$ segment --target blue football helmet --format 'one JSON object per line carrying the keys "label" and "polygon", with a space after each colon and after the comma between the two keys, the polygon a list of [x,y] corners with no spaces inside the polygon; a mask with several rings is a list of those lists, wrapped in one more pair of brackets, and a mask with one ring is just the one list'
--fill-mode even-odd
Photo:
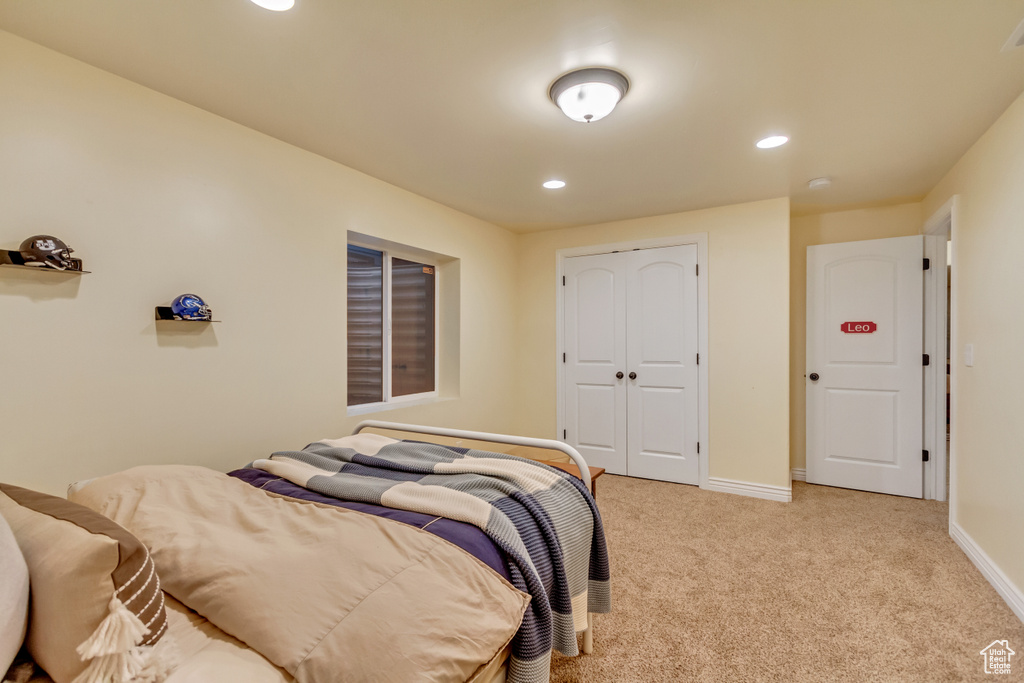
{"label": "blue football helmet", "polygon": [[183,294],[174,299],[171,305],[172,312],[175,319],[182,320],[191,320],[208,321],[212,320],[212,311],[199,296],[192,294]]}

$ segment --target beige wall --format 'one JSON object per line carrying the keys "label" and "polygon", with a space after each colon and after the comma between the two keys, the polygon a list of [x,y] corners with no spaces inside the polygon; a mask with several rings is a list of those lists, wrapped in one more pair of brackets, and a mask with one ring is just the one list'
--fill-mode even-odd
{"label": "beige wall", "polygon": [[790,428],[791,468],[806,469],[806,383],[805,376],[806,344],[806,256],[808,246],[815,245],[913,235],[920,234],[923,221],[921,203],[914,202],[897,205],[805,215],[791,216],[790,251]]}
{"label": "beige wall", "polygon": [[[499,388],[513,385],[515,346],[515,235],[0,31],[0,248],[15,248],[29,235],[48,232],[69,241],[92,274],[77,276],[0,269],[0,383],[0,480],[60,493],[70,481],[145,463],[166,462],[199,463],[225,470],[275,450],[301,447],[312,440],[344,434],[356,420],[346,418],[345,243],[348,229],[461,258],[461,398],[381,414],[384,418],[506,431],[514,428],[514,397]],[[188,290],[204,296],[222,323],[187,327],[153,323],[155,307]]]}
{"label": "beige wall", "polygon": [[[1024,247],[1024,96],[1018,98],[924,200],[924,216],[930,216],[954,195],[959,197],[953,244],[954,337],[958,346],[951,351],[957,375],[953,418],[955,463],[951,488],[951,516],[1016,585],[1018,592],[1024,590],[1024,413],[1024,356],[1021,351],[1024,338],[1024,268],[1020,267]],[[963,365],[963,345],[974,344],[974,367]]]}
{"label": "beige wall", "polygon": [[518,384],[520,431],[534,436],[553,437],[556,430],[556,373],[556,251],[565,248],[698,233],[708,233],[709,325],[710,477],[789,487],[789,216],[789,199],[777,199],[714,209],[523,235],[520,239],[518,278],[519,297]]}
{"label": "beige wall", "polygon": [[[71,243],[92,274],[80,276],[0,270],[0,313],[3,317],[0,479],[58,493],[71,481],[144,463],[183,462],[228,469],[270,452],[347,432],[358,419],[345,417],[345,237],[349,230],[457,257],[461,289],[459,398],[376,414],[385,419],[547,435],[554,434],[554,250],[563,247],[696,232],[709,233],[712,477],[787,486],[788,199],[520,237],[0,31],[0,185],[0,247],[15,248],[29,234],[52,233]],[[187,290],[205,296],[221,323],[188,327],[154,323],[153,309]]]}

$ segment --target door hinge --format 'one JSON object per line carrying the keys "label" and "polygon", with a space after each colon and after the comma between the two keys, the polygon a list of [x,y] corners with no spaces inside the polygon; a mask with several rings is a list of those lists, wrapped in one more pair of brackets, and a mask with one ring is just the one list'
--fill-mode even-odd
{"label": "door hinge", "polygon": [[567,430],[564,429],[563,432],[563,440],[566,439],[567,439]]}
{"label": "door hinge", "polygon": [[923,354],[923,365],[925,366],[929,366],[930,364],[930,358],[929,354]]}
{"label": "door hinge", "polygon": [[699,357],[699,353],[697,353],[696,356],[696,363],[698,366],[700,361]]}
{"label": "door hinge", "polygon": [[928,462],[929,460],[929,451],[927,450],[923,450],[922,453],[923,453],[923,457],[922,458],[923,462]]}
{"label": "door hinge", "polygon": [[697,442],[697,452],[699,455],[700,451],[700,442]]}
{"label": "door hinge", "polygon": [[699,265],[698,263],[695,267],[695,275],[698,276],[699,276]]}
{"label": "door hinge", "polygon": [[562,278],[562,286],[566,286],[566,276],[563,275]]}
{"label": "door hinge", "polygon": [[566,354],[567,353],[563,352],[563,363],[566,363]]}
{"label": "door hinge", "polygon": [[923,261],[923,270],[929,270],[930,268],[930,259],[928,258],[924,258]]}

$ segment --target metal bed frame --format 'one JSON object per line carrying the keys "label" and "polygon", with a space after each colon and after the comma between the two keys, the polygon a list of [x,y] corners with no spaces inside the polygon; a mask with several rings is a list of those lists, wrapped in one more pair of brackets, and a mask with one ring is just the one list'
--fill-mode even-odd
{"label": "metal bed frame", "polygon": [[[553,440],[455,429],[372,420],[365,420],[356,425],[352,433],[354,435],[368,428],[372,428],[465,439],[495,443],[555,450],[567,454],[579,470],[581,479],[589,491],[592,487],[589,469],[583,456],[574,448],[563,442]],[[587,628],[582,633],[582,652],[589,655],[593,650],[593,614],[587,613]]]}

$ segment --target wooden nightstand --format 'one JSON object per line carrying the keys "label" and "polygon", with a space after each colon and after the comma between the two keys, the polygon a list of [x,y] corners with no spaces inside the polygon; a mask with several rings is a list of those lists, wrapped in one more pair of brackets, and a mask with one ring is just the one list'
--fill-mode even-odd
{"label": "wooden nightstand", "polygon": [[[576,464],[550,461],[538,461],[566,472],[580,478],[580,472]],[[588,467],[591,479],[591,491],[596,501],[596,480],[605,472],[605,468],[595,467]]]}

